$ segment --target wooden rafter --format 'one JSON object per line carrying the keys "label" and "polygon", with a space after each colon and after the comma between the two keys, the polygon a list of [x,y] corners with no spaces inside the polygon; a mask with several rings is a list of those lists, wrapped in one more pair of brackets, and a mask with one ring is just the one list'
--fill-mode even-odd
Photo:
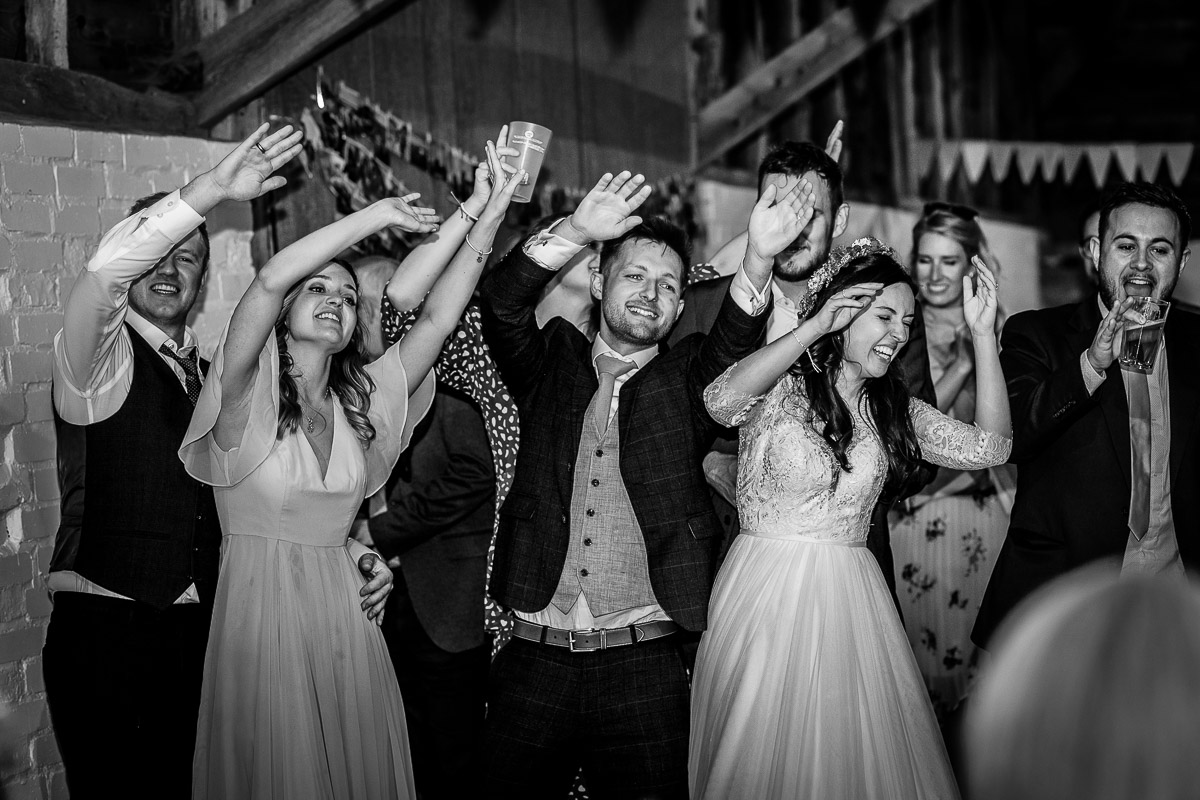
{"label": "wooden rafter", "polygon": [[199,63],[203,72],[203,87],[193,99],[199,125],[210,126],[323,53],[336,43],[384,15],[416,0],[262,0],[218,30],[177,54],[168,68],[176,71],[183,65]]}
{"label": "wooden rafter", "polygon": [[0,74],[4,74],[4,89],[0,93],[0,120],[34,124],[55,124],[90,129],[155,134],[196,135],[199,131],[191,124],[192,106],[187,101],[162,92],[137,92],[92,75],[31,63],[0,59]]}
{"label": "wooden rafter", "polygon": [[27,61],[48,66],[64,68],[68,68],[67,27],[67,0],[25,0],[25,24]]}
{"label": "wooden rafter", "polygon": [[705,106],[699,114],[698,134],[699,138],[697,167],[710,163],[766,125],[775,117],[860,56],[872,44],[888,36],[900,25],[933,4],[937,0],[890,0],[875,31],[868,36],[860,32],[849,8],[843,8],[833,13],[814,29],[747,76],[738,84]]}

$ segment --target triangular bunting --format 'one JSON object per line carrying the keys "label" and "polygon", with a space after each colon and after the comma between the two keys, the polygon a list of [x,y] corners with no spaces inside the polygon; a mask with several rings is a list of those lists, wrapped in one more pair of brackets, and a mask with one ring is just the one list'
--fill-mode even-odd
{"label": "triangular bunting", "polygon": [[1111,145],[1105,144],[1085,146],[1085,151],[1088,159],[1095,184],[1098,189],[1104,187],[1113,153]]}
{"label": "triangular bunting", "polygon": [[1068,183],[1072,182],[1084,153],[1085,149],[1082,145],[1062,145],[1062,163],[1065,181]]}
{"label": "triangular bunting", "polygon": [[1156,181],[1163,155],[1163,146],[1159,144],[1137,144],[1136,149],[1136,156],[1139,175],[1141,180],[1152,182]]}
{"label": "triangular bunting", "polygon": [[931,140],[925,139],[920,139],[915,142],[913,149],[913,153],[916,170],[919,179],[925,179],[929,174],[934,158],[935,143]]}
{"label": "triangular bunting", "polygon": [[1132,143],[1114,143],[1112,147],[1112,153],[1123,178],[1127,181],[1136,181],[1137,165],[1137,152],[1136,145]]}
{"label": "triangular bunting", "polygon": [[[1044,181],[1049,183],[1055,181],[1059,166],[1064,163],[1064,147],[1059,144],[1038,144],[1040,152],[1040,172]],[[1066,180],[1069,184],[1075,166],[1071,166],[1070,173],[1066,175]],[[1073,164],[1078,164],[1078,157]]]}
{"label": "triangular bunting", "polygon": [[974,140],[962,141],[962,161],[965,174],[971,184],[977,183],[982,175],[983,169],[988,157],[989,143],[985,141]]}
{"label": "triangular bunting", "polygon": [[1013,143],[1005,142],[992,142],[990,148],[990,169],[993,180],[998,184],[1004,182],[1009,171],[1012,158],[1015,147]]}
{"label": "triangular bunting", "polygon": [[1037,144],[1025,142],[1014,143],[1015,157],[1019,177],[1024,184],[1029,184],[1033,179],[1039,165],[1041,149]]}
{"label": "triangular bunting", "polygon": [[937,155],[938,161],[938,166],[942,180],[946,183],[952,178],[956,168],[961,149],[961,143],[957,141],[948,141],[942,143],[941,147]]}
{"label": "triangular bunting", "polygon": [[1193,144],[1176,144],[1164,145],[1163,149],[1166,156],[1170,177],[1173,184],[1177,186],[1182,183],[1187,172],[1193,152]]}

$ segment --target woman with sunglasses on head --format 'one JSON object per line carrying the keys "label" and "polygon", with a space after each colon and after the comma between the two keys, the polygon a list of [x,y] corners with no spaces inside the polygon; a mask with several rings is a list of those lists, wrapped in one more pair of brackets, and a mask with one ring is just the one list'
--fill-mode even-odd
{"label": "woman with sunglasses on head", "polygon": [[[419,195],[385,199],[338,220],[281,250],[264,265],[237,305],[218,347],[179,455],[193,478],[212,485],[224,535],[211,632],[206,656],[193,773],[194,798],[327,798],[331,800],[415,797],[404,713],[397,681],[379,626],[393,577],[381,558],[347,536],[362,499],[382,486],[432,399],[434,363],[468,301],[522,172],[507,179],[499,156],[507,154],[504,128],[496,145],[488,141],[486,161],[477,169],[475,193],[442,226],[432,210],[410,205]],[[394,302],[410,308],[426,298],[411,332],[368,365],[355,274],[337,255],[361,240],[390,227],[417,233],[437,232],[415,248],[398,267],[387,289]]]}
{"label": "woman with sunglasses on head", "polygon": [[891,249],[871,238],[835,251],[810,280],[796,329],[733,366],[705,390],[706,406],[716,421],[740,427],[737,493],[741,530],[717,576],[693,679],[689,774],[692,798],[821,798],[825,800],[909,800],[958,797],[958,790],[924,685],[880,568],[865,546],[872,508],[885,488],[904,484],[923,459],[950,468],[978,468],[1006,461],[1011,448],[1011,422],[994,329],[997,288],[990,270],[980,265],[975,281],[962,280],[969,331],[979,349],[977,426],[956,421],[909,395],[892,362],[907,341],[915,312],[915,286]]}
{"label": "woman with sunglasses on head", "polygon": [[[898,595],[906,628],[939,719],[945,720],[964,696],[977,665],[978,653],[969,636],[996,556],[1007,531],[1012,481],[1004,466],[986,470],[940,469],[937,478],[903,507],[890,512],[898,579]],[[975,421],[977,379],[975,346],[964,311],[964,277],[974,277],[973,259],[977,257],[997,271],[975,211],[966,206],[937,202],[927,204],[913,229],[912,263],[925,323],[930,364],[939,411],[967,424]],[[1003,316],[997,312],[997,329]]]}

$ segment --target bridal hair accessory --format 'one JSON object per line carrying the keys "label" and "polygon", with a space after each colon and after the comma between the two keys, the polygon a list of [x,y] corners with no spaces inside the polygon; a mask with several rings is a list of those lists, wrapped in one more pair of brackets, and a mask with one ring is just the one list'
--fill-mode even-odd
{"label": "bridal hair accessory", "polygon": [[809,280],[807,287],[807,292],[797,305],[797,319],[802,320],[808,316],[815,304],[817,295],[827,287],[838,272],[852,261],[868,255],[881,254],[900,264],[900,259],[895,250],[873,237],[868,236],[856,240],[849,245],[835,249],[825,264],[817,270]]}

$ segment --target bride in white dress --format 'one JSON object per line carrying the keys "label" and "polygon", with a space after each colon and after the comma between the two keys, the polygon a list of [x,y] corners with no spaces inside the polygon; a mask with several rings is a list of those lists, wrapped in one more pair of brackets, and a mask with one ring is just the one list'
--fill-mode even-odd
{"label": "bride in white dress", "polygon": [[956,798],[959,793],[917,664],[876,561],[865,547],[870,513],[884,486],[902,483],[921,459],[956,469],[977,469],[1006,462],[1011,446],[1010,415],[994,330],[997,295],[995,277],[979,262],[975,287],[965,278],[964,309],[976,352],[978,390],[975,426],[955,421],[909,395],[888,367],[907,339],[914,312],[914,285],[891,250],[872,238],[835,252],[810,281],[799,328],[731,367],[705,393],[708,410],[721,423],[741,426],[737,495],[742,529],[718,575],[694,673],[689,768],[693,798],[819,798],[825,800]]}

